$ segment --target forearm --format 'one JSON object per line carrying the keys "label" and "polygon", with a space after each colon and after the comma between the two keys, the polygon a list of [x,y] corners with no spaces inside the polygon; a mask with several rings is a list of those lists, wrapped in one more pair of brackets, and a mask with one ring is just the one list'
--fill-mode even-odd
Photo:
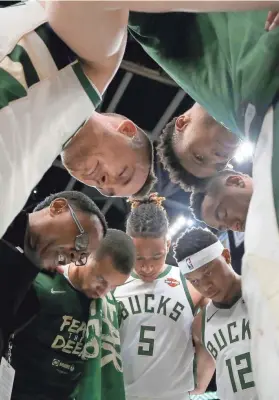
{"label": "forearm", "polygon": [[147,12],[211,12],[234,11],[265,10],[279,10],[279,4],[275,1],[244,1],[240,0],[232,1],[231,0],[215,1],[208,0],[209,1],[160,1],[156,2],[146,1],[142,1],[112,2],[105,2],[104,4],[108,7],[113,5],[125,8],[129,8],[130,11]]}
{"label": "forearm", "polygon": [[50,1],[44,4],[48,17],[49,23],[53,29],[72,50],[76,52],[79,57],[86,61],[91,63],[95,62],[102,63],[109,57],[111,57],[118,52],[122,44],[126,32],[128,17],[128,10],[125,8],[112,9],[104,5],[107,3],[97,2]]}
{"label": "forearm", "polygon": [[211,356],[207,351],[202,344],[198,343],[200,344],[195,344],[196,353],[197,367],[197,378],[196,383],[197,381],[196,387],[192,394],[201,394],[205,392],[211,380],[215,370],[215,365],[214,361]]}

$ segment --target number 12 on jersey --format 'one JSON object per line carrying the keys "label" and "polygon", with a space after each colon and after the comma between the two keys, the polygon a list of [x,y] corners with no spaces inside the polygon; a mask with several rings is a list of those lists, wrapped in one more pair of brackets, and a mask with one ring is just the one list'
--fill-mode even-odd
{"label": "number 12 on jersey", "polygon": [[[252,373],[252,368],[251,357],[249,352],[242,354],[237,356],[231,359],[226,359],[226,365],[228,369],[229,374],[233,391],[235,394],[241,388],[243,390],[254,387],[255,385],[254,380],[248,381],[246,376],[248,373]],[[237,386],[236,378],[238,374],[239,383]],[[241,368],[238,367],[241,366]]]}
{"label": "number 12 on jersey", "polygon": [[140,329],[139,343],[138,350],[138,355],[151,356],[153,356],[154,348],[154,343],[155,339],[154,338],[155,326],[150,326],[142,325]]}

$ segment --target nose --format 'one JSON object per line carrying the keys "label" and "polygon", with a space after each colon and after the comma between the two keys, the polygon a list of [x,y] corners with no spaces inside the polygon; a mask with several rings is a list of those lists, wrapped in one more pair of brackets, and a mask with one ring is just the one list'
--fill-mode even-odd
{"label": "nose", "polygon": [[210,293],[212,291],[213,287],[212,283],[209,278],[210,277],[204,277],[203,280],[202,285],[203,283],[203,288],[206,293]]}
{"label": "nose", "polygon": [[145,261],[142,266],[142,268],[141,268],[143,273],[149,275],[147,274],[151,274],[153,270],[153,266],[152,263],[148,262]]}
{"label": "nose", "polygon": [[97,185],[101,188],[104,188],[108,183],[108,176],[106,172],[104,172],[98,177],[97,181]]}
{"label": "nose", "polygon": [[96,286],[96,291],[98,296],[101,297],[105,296],[108,292],[109,290],[110,292],[110,287],[98,286],[97,288]]}

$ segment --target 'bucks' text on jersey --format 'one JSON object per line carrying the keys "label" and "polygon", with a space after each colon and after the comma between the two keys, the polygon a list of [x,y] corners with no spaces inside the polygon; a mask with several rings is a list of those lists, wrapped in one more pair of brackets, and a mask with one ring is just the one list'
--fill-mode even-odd
{"label": "'bucks' text on jersey", "polygon": [[215,360],[216,366],[216,381],[219,398],[223,400],[256,400],[257,396],[253,376],[250,349],[250,342],[251,336],[248,316],[246,306],[242,298],[240,298],[229,308],[217,308],[212,302],[208,304],[203,313],[203,342],[206,348]]}
{"label": "'bucks' text on jersey", "polygon": [[184,278],[180,276],[179,268],[167,266],[154,282],[143,282],[134,272],[125,285],[117,288],[114,294],[120,305],[120,334],[126,395],[127,399],[134,396],[139,397],[175,399],[184,394],[186,399],[188,391],[192,390],[194,386],[193,364],[194,354],[191,338],[191,327],[193,319],[193,304]]}

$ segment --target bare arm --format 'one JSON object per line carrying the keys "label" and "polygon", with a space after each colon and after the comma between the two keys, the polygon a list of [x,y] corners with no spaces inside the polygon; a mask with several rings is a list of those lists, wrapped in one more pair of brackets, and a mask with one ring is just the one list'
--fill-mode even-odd
{"label": "bare arm", "polygon": [[78,55],[83,62],[83,68],[86,74],[89,78],[97,87],[100,92],[104,92],[117,70],[123,57],[125,51],[127,32],[127,26],[129,11],[126,9],[105,8],[102,2],[93,2],[51,1],[49,2],[41,2],[47,12],[49,23],[58,36]]}
{"label": "bare arm", "polygon": [[119,6],[120,7],[127,8],[131,11],[146,12],[156,12],[154,13],[163,12],[209,12],[232,11],[264,10],[262,9],[271,10],[279,10],[279,5],[277,1],[244,1],[240,0],[232,1],[228,0],[218,1],[213,1],[209,0],[205,1],[151,1],[146,0],[144,1],[124,1],[106,2],[103,4],[107,7]]}
{"label": "bare arm", "polygon": [[190,393],[192,394],[201,394],[205,392],[211,380],[215,370],[215,364],[213,358],[205,348],[202,342],[202,311],[195,318],[192,327],[192,334],[194,342],[196,354],[197,362],[197,384],[195,390]]}

